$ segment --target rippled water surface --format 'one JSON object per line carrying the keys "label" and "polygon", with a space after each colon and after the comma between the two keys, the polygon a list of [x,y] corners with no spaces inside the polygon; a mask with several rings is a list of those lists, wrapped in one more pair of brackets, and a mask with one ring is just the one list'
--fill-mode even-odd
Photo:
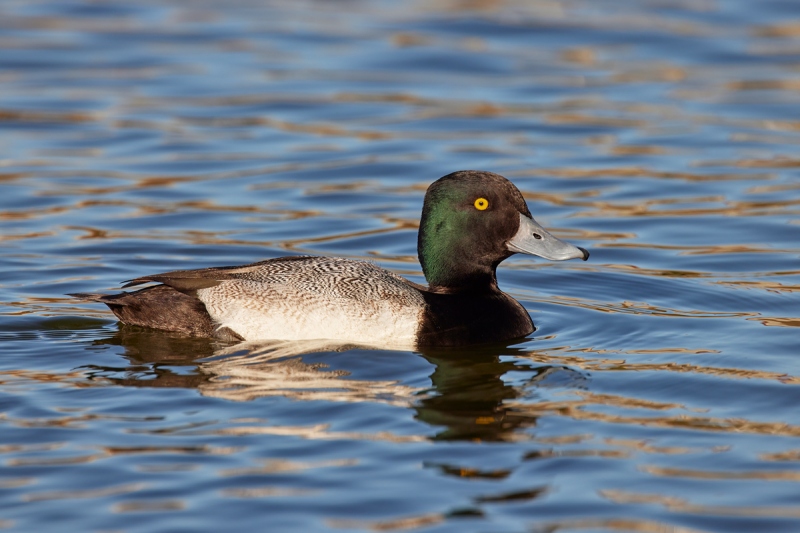
{"label": "rippled water surface", "polygon": [[[800,29],[800,4],[792,1],[518,1],[335,2],[111,0],[5,0],[0,8],[0,527],[12,531],[431,531],[633,531],[637,532],[800,531]],[[557,235],[592,250],[589,262],[553,263],[516,256],[499,268],[499,285],[527,307],[539,329],[522,343],[446,351],[386,351],[310,343],[239,346],[123,326],[103,306],[71,300],[65,293],[117,289],[126,278],[168,270],[243,263],[297,253],[366,258],[421,283],[415,234],[424,190],[434,179],[458,169],[486,169],[510,177],[524,193],[535,217]]]}

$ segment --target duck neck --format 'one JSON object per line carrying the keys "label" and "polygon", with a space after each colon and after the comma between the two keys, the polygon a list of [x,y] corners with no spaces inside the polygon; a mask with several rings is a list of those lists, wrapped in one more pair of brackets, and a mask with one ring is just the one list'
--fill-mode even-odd
{"label": "duck neck", "polygon": [[474,244],[467,237],[468,233],[464,232],[458,213],[449,213],[445,216],[437,217],[435,212],[423,212],[418,239],[418,257],[430,289],[436,292],[484,292],[497,290],[496,268],[500,261],[474,250]]}
{"label": "duck neck", "polygon": [[496,292],[498,290],[495,273],[493,269],[489,271],[476,271],[474,269],[468,272],[462,272],[449,276],[438,276],[434,274],[429,274],[424,270],[431,291],[442,293],[468,293],[475,294]]}

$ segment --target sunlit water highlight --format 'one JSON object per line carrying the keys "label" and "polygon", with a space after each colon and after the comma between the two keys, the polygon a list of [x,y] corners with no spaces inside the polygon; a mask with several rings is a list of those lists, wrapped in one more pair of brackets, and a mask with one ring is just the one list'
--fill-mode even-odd
{"label": "sunlit water highlight", "polygon": [[[229,528],[277,531],[800,531],[800,365],[797,361],[800,332],[800,156],[800,8],[794,2],[460,1],[410,2],[220,2],[9,0],[0,5],[0,526],[12,531],[216,531]],[[446,351],[377,350],[319,342],[234,345],[120,326],[105,308],[68,299],[65,293],[117,288],[122,280],[165,270],[232,264],[303,253],[367,259],[422,283],[416,256],[416,230],[425,187],[441,175],[467,167],[499,172],[520,186],[536,218],[557,235],[592,250],[591,261],[556,264],[517,256],[499,269],[500,285],[528,308],[539,330],[523,343]]]}

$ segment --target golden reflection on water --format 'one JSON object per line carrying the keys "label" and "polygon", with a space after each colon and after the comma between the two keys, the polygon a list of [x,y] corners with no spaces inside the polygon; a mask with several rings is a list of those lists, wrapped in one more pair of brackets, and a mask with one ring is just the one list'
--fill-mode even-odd
{"label": "golden reflection on water", "polygon": [[583,391],[576,391],[576,395],[584,397],[579,400],[551,401],[534,404],[514,402],[508,402],[514,410],[535,417],[558,415],[577,420],[583,420],[657,428],[679,428],[715,432],[729,432],[787,436],[795,437],[800,436],[800,426],[779,422],[765,422],[736,418],[707,417],[688,414],[631,416],[622,414],[614,414],[586,409],[589,406],[631,409],[643,409],[659,411],[686,410],[679,405],[643,401],[638,399],[611,395],[597,395]]}
{"label": "golden reflection on water", "polygon": [[347,459],[305,462],[271,459],[267,459],[262,466],[222,470],[218,474],[224,477],[232,477],[279,473],[308,471],[319,468],[342,467],[356,466],[359,462],[357,459]]}
{"label": "golden reflection on water", "polygon": [[717,506],[696,504],[679,497],[651,494],[633,493],[621,490],[604,490],[599,493],[604,497],[616,503],[632,504],[659,504],[674,512],[735,517],[769,517],[796,518],[800,517],[800,509],[790,507],[772,506]]}
{"label": "golden reflection on water", "polygon": [[98,489],[77,489],[35,492],[24,494],[22,496],[23,501],[30,502],[52,500],[75,499],[94,499],[125,494],[132,494],[143,490],[149,486],[144,483],[129,483]]}
{"label": "golden reflection on water", "polygon": [[661,353],[692,354],[716,353],[712,350],[693,350],[678,348],[669,348],[661,350],[601,350],[589,348],[579,349],[568,347],[557,347],[547,354],[538,354],[532,351],[529,356],[533,361],[565,364],[593,372],[614,371],[648,371],[690,373],[718,376],[728,379],[758,379],[773,380],[785,384],[800,384],[800,377],[788,375],[784,373],[746,369],[704,366],[691,363],[678,363],[674,362],[660,363],[641,363],[631,362],[626,359],[601,359],[571,355],[563,355],[572,352],[603,355],[608,353],[633,356],[640,355],[649,355]]}
{"label": "golden reflection on water", "polygon": [[400,531],[413,530],[435,525],[444,522],[447,518],[446,514],[438,513],[419,515],[390,520],[371,521],[359,520],[327,519],[326,522],[331,527],[350,531],[357,530],[380,531]]}
{"label": "golden reflection on water", "polygon": [[794,317],[790,318],[784,317],[762,317],[760,318],[750,318],[747,320],[754,320],[759,321],[762,325],[766,326],[787,327],[800,327],[800,317]]}
{"label": "golden reflection on water", "polygon": [[555,532],[562,530],[571,531],[585,529],[592,531],[601,529],[604,530],[630,532],[631,531],[642,533],[707,533],[709,531],[682,526],[678,526],[670,523],[651,520],[637,519],[621,519],[599,519],[577,520],[565,520],[560,522],[547,524],[548,529]]}
{"label": "golden reflection on water", "polygon": [[764,453],[760,455],[760,459],[767,461],[791,461],[793,462],[800,461],[800,449],[795,450],[788,450],[783,452],[773,453]]}
{"label": "golden reflection on water", "polygon": [[163,500],[141,500],[126,502],[120,502],[114,505],[113,511],[118,513],[135,512],[149,512],[180,511],[186,509],[187,505],[184,501],[171,499]]}
{"label": "golden reflection on water", "polygon": [[754,479],[772,481],[800,481],[800,471],[781,470],[777,471],[720,471],[694,470],[682,468],[666,467],[660,467],[653,465],[641,465],[640,469],[652,475],[713,480],[719,479],[723,480],[728,479]]}
{"label": "golden reflection on water", "polygon": [[0,489],[13,489],[27,486],[36,483],[38,479],[31,477],[21,477],[17,478],[8,478],[4,480],[0,481]]}
{"label": "golden reflection on water", "polygon": [[669,317],[700,318],[733,318],[758,316],[757,312],[731,312],[685,309],[672,309],[660,306],[656,306],[641,302],[626,301],[618,302],[602,302],[562,296],[557,296],[548,298],[548,301],[565,305],[587,309],[605,313],[612,313],[646,315]]}
{"label": "golden reflection on water", "polygon": [[[642,248],[658,250],[670,250],[679,251],[678,255],[723,255],[739,253],[765,253],[786,252],[790,250],[778,250],[761,246],[751,245],[705,245],[701,246],[652,244],[648,243],[611,243],[602,246],[612,248]],[[725,273],[709,273],[673,270],[657,270],[644,268],[635,265],[614,264],[605,266],[609,268],[618,269],[645,275],[673,275],[677,277],[723,277]],[[786,274],[793,274],[797,272],[790,272]],[[774,275],[777,273],[768,273]]]}
{"label": "golden reflection on water", "polygon": [[62,457],[28,458],[20,458],[8,460],[6,464],[13,467],[27,467],[34,466],[49,467],[70,465],[74,465],[93,462],[102,457],[100,454],[91,454],[82,456]]}
{"label": "golden reflection on water", "polygon": [[746,181],[772,178],[769,174],[750,175],[735,173],[716,173],[704,174],[684,172],[661,171],[638,166],[628,166],[624,167],[605,167],[601,169],[565,168],[537,168],[528,170],[514,171],[513,176],[554,176],[562,178],[602,178],[612,176],[616,178],[651,178],[673,180],[673,179],[691,182],[720,181]]}
{"label": "golden reflection on water", "polygon": [[796,284],[784,284],[779,282],[769,281],[749,281],[742,280],[738,281],[718,281],[713,283],[734,288],[751,289],[759,289],[778,294],[781,293],[787,293],[800,292],[800,285]]}
{"label": "golden reflection on water", "polygon": [[[714,215],[736,216],[793,215],[800,214],[800,209],[793,209],[794,206],[800,206],[800,199],[796,199],[765,201],[733,201],[719,196],[715,197],[681,198],[677,199],[657,199],[642,201],[632,204],[625,204],[599,201],[595,202],[574,202],[574,204],[595,209],[580,213],[582,216],[594,218],[603,217],[623,218],[628,217],[698,217]],[[679,209],[664,209],[657,206],[676,204],[696,204],[699,203],[721,203],[720,207],[708,207],[704,208],[690,207]]]}
{"label": "golden reflection on water", "polygon": [[374,441],[396,443],[420,443],[427,442],[428,438],[423,435],[399,435],[388,431],[366,432],[344,431],[331,431],[329,424],[320,424],[308,426],[265,425],[234,426],[217,429],[197,431],[183,431],[179,434],[190,435],[246,436],[251,435],[265,435],[288,436],[311,440],[349,440]]}
{"label": "golden reflection on water", "polygon": [[[614,438],[607,438],[602,441],[609,445],[627,448],[633,451],[642,453],[668,455],[677,455],[692,454],[702,452],[707,450],[697,447],[675,446],[661,446],[655,445],[645,440],[624,439]],[[729,447],[721,446],[712,449],[711,451],[718,452],[728,451]]]}
{"label": "golden reflection on water", "polygon": [[237,488],[233,487],[220,490],[222,496],[236,498],[259,498],[278,497],[282,498],[289,497],[293,497],[314,496],[319,495],[321,491],[317,489],[298,489],[279,487],[265,486],[267,487],[259,487]]}

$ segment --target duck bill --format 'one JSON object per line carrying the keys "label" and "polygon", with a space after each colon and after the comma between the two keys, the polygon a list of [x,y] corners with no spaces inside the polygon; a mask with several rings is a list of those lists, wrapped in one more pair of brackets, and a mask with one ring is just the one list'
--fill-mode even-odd
{"label": "duck bill", "polygon": [[585,249],[572,245],[553,236],[533,219],[520,213],[520,223],[518,232],[507,243],[508,250],[515,253],[521,253],[538,256],[550,260],[559,261],[573,259],[588,260],[589,252]]}

